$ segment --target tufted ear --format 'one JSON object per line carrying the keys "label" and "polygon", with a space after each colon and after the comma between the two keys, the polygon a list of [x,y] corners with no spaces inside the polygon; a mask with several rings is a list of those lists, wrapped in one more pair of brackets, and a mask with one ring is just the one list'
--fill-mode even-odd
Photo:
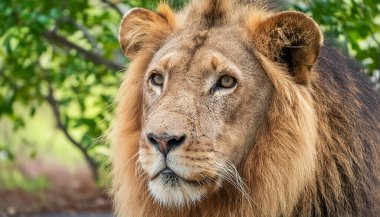
{"label": "tufted ear", "polygon": [[176,25],[175,22],[175,16],[172,10],[165,4],[161,4],[158,8],[156,13],[145,9],[140,8],[136,8],[129,11],[125,14],[121,22],[119,30],[119,42],[126,56],[132,59],[141,51],[155,51],[162,41],[166,39],[168,36],[174,29]]}
{"label": "tufted ear", "polygon": [[320,48],[323,43],[323,37],[319,28],[315,22],[311,18],[304,14],[299,12],[281,12],[260,22],[250,22],[255,26],[250,26],[253,33],[255,46],[258,51],[269,59],[276,62],[286,64],[289,74],[293,76],[295,81],[300,84],[307,84],[310,80],[311,76],[310,72],[318,56]]}

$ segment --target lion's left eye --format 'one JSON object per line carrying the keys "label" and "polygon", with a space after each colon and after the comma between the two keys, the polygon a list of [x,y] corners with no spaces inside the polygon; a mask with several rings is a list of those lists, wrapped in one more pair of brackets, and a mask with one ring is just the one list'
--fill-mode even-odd
{"label": "lion's left eye", "polygon": [[221,77],[220,77],[217,83],[217,87],[224,88],[234,88],[232,87],[236,86],[236,79],[230,76],[226,75],[225,75]]}

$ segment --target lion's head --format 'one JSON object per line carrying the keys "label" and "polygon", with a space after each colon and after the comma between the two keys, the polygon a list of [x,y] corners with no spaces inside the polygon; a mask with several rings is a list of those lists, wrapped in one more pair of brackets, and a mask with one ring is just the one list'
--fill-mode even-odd
{"label": "lion's head", "polygon": [[[322,41],[321,33],[312,19],[299,12],[268,13],[264,6],[239,4],[233,1],[218,1],[214,4],[207,1],[194,2],[180,13],[175,14],[164,4],[155,12],[144,9],[134,9],[125,15],[121,23],[119,39],[124,52],[132,61],[120,92],[117,117],[112,136],[113,142],[114,188],[117,206],[121,214],[133,213],[131,202],[145,210],[177,209],[205,204],[228,192],[235,195],[224,195],[235,203],[245,201],[255,210],[264,209],[264,203],[275,212],[288,209],[288,204],[294,204],[302,189],[311,178],[315,167],[316,120],[307,85],[313,77],[312,67],[317,57]],[[133,210],[135,214],[145,212]],[[273,193],[278,198],[274,201]]]}
{"label": "lion's head", "polygon": [[[139,161],[143,169],[149,175],[149,188],[151,193],[158,202],[170,206],[196,202],[206,195],[208,191],[214,191],[223,185],[222,180],[235,179],[236,168],[255,141],[258,130],[263,127],[268,103],[272,95],[273,87],[258,61],[244,46],[244,32],[238,28],[221,28],[216,30],[195,32],[187,31],[167,41],[155,55],[149,64],[143,79],[143,100],[142,129],[140,138]],[[221,41],[225,41],[221,47]]]}

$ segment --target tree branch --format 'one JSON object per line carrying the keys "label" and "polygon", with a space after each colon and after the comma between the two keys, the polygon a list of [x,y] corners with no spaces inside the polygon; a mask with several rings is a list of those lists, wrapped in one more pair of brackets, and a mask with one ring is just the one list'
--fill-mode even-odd
{"label": "tree branch", "polygon": [[112,8],[122,17],[123,15],[123,13],[118,6],[114,3],[108,0],[101,0],[102,2],[108,5]]}
{"label": "tree branch", "polygon": [[84,36],[91,45],[93,49],[95,49],[97,54],[100,55],[102,55],[102,51],[101,50],[97,44],[97,43],[95,39],[90,33],[88,29],[84,26],[78,23],[73,19],[70,17],[64,17],[57,20],[58,23],[66,23],[70,24],[74,26],[83,33]]}
{"label": "tree branch", "polygon": [[48,94],[46,98],[46,99],[48,103],[52,109],[54,117],[56,121],[57,126],[64,134],[67,139],[82,153],[85,158],[85,159],[90,167],[94,180],[98,180],[99,177],[98,172],[98,166],[96,162],[90,157],[86,149],[71,136],[68,131],[66,126],[62,123],[61,119],[61,115],[58,103],[54,97],[54,92],[52,87],[50,83],[49,82],[48,90]]}
{"label": "tree branch", "polygon": [[75,50],[80,54],[84,56],[87,59],[98,65],[103,65],[112,70],[119,71],[125,68],[121,65],[115,62],[105,59],[104,57],[86,50],[79,46],[71,42],[64,37],[59,35],[53,31],[49,31],[44,33],[43,32],[43,36],[49,41],[56,44],[60,44],[70,49],[74,49]]}

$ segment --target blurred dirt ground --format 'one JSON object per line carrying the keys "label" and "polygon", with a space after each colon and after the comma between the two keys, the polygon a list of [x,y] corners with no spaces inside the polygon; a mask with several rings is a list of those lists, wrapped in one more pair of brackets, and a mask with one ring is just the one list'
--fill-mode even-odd
{"label": "blurred dirt ground", "polygon": [[110,213],[112,208],[111,203],[104,188],[98,187],[92,178],[89,170],[85,167],[81,167],[70,172],[66,167],[57,164],[44,162],[37,159],[15,164],[17,168],[27,177],[32,179],[38,176],[43,176],[47,179],[49,184],[46,188],[36,191],[29,191],[18,189],[14,189],[8,190],[0,188],[0,217],[19,216],[41,216],[50,217],[45,214],[55,214],[64,213],[59,215],[49,215],[54,217],[73,216],[83,216],[77,213],[101,213],[99,214],[94,214],[82,215],[86,217],[92,216],[97,217],[105,216],[102,213]]}
{"label": "blurred dirt ground", "polygon": [[68,213],[64,213],[62,214],[55,214],[49,215],[37,216],[40,217],[113,217],[113,215],[109,213],[84,213],[72,214]]}

